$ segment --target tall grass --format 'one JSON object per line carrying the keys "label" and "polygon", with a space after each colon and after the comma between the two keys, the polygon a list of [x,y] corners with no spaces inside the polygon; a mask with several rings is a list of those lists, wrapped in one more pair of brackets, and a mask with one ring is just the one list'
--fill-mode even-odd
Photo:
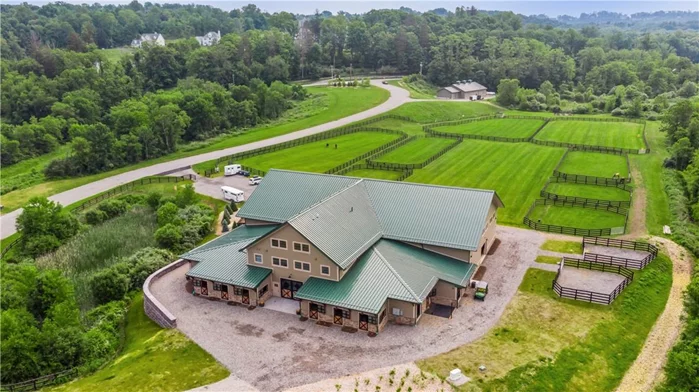
{"label": "tall grass", "polygon": [[75,287],[76,298],[82,310],[87,310],[93,306],[92,295],[88,284],[91,277],[94,273],[117,262],[122,257],[129,256],[141,249],[156,245],[154,238],[154,233],[157,228],[155,216],[151,211],[144,207],[137,207],[121,216],[110,220],[81,233],[62,246],[55,252],[37,260],[37,265],[42,268],[54,268],[62,270],[66,276],[71,279]]}

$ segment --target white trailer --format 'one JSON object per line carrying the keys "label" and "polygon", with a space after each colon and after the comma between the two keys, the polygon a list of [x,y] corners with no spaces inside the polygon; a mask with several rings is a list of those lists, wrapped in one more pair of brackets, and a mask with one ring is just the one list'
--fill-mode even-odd
{"label": "white trailer", "polygon": [[224,199],[227,200],[231,200],[237,202],[241,202],[245,200],[244,192],[235,188],[227,186],[222,186],[221,188],[223,193]]}
{"label": "white trailer", "polygon": [[226,176],[230,176],[238,174],[238,173],[242,168],[240,164],[231,164],[233,165],[228,165],[224,166],[224,175]]}

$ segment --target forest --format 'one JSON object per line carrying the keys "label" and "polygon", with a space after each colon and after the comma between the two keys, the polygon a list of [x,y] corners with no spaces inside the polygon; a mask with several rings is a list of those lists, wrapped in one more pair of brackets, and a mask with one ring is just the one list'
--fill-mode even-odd
{"label": "forest", "polygon": [[[46,177],[53,178],[94,173],[172,153],[180,144],[206,139],[218,134],[235,132],[278,117],[296,100],[305,99],[304,89],[288,82],[347,73],[351,67],[355,74],[415,74],[421,71],[431,85],[441,86],[469,78],[495,91],[504,78],[517,83],[509,95],[504,91],[501,104],[527,110],[560,110],[581,113],[607,112],[616,115],[655,118],[677,97],[694,96],[699,78],[699,34],[688,21],[682,30],[672,26],[637,29],[633,23],[591,24],[573,28],[558,20],[526,17],[508,12],[480,12],[472,8],[419,13],[409,10],[374,10],[362,15],[320,13],[304,16],[283,12],[268,14],[252,4],[229,12],[206,6],[161,5],[134,1],[127,5],[75,5],[56,3],[38,7],[25,4],[17,6],[2,5],[4,24],[0,48],[2,59],[2,165],[8,165],[67,146],[66,156],[53,161],[45,170]],[[140,33],[160,31],[167,39],[167,46],[147,46],[117,60],[107,58],[102,49],[126,46]],[[218,30],[224,36],[217,45],[201,48],[192,36]],[[630,20],[666,20],[667,14],[639,17]],[[690,20],[693,14],[679,13],[677,20]]]}

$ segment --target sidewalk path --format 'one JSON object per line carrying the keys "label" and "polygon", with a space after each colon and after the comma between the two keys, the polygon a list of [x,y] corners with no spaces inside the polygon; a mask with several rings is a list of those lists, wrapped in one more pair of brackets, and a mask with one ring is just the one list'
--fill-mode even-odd
{"label": "sidewalk path", "polygon": [[[287,134],[247,144],[170,161],[134,170],[96,181],[52,196],[48,198],[65,206],[76,202],[118,186],[144,177],[151,176],[176,169],[190,166],[224,156],[273,145],[311,135],[319,133],[378,115],[393,109],[411,100],[407,90],[395,86],[382,84],[382,80],[371,80],[372,85],[388,90],[390,94],[389,99],[380,105],[359,113],[313,127]],[[17,217],[21,214],[22,208],[0,216],[0,238],[5,238],[17,232],[15,226]]]}

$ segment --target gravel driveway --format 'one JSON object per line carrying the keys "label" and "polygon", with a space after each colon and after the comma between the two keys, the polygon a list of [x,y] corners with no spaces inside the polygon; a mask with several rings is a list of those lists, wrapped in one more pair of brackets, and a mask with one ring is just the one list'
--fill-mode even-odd
{"label": "gravel driveway", "polygon": [[489,294],[485,302],[474,302],[469,295],[462,307],[455,311],[451,320],[425,314],[417,326],[390,325],[374,339],[363,333],[346,334],[339,328],[319,326],[313,323],[299,321],[297,316],[260,308],[253,311],[191,296],[184,290],[186,265],[154,281],[151,291],[178,319],[178,328],[225,365],[234,375],[263,391],[274,391],[377,368],[400,364],[438,354],[479,338],[496,323],[514,294],[526,270],[533,262],[544,239],[539,232],[499,226],[496,234],[501,243],[494,255],[488,256],[484,264],[488,270],[483,278],[489,282]]}

